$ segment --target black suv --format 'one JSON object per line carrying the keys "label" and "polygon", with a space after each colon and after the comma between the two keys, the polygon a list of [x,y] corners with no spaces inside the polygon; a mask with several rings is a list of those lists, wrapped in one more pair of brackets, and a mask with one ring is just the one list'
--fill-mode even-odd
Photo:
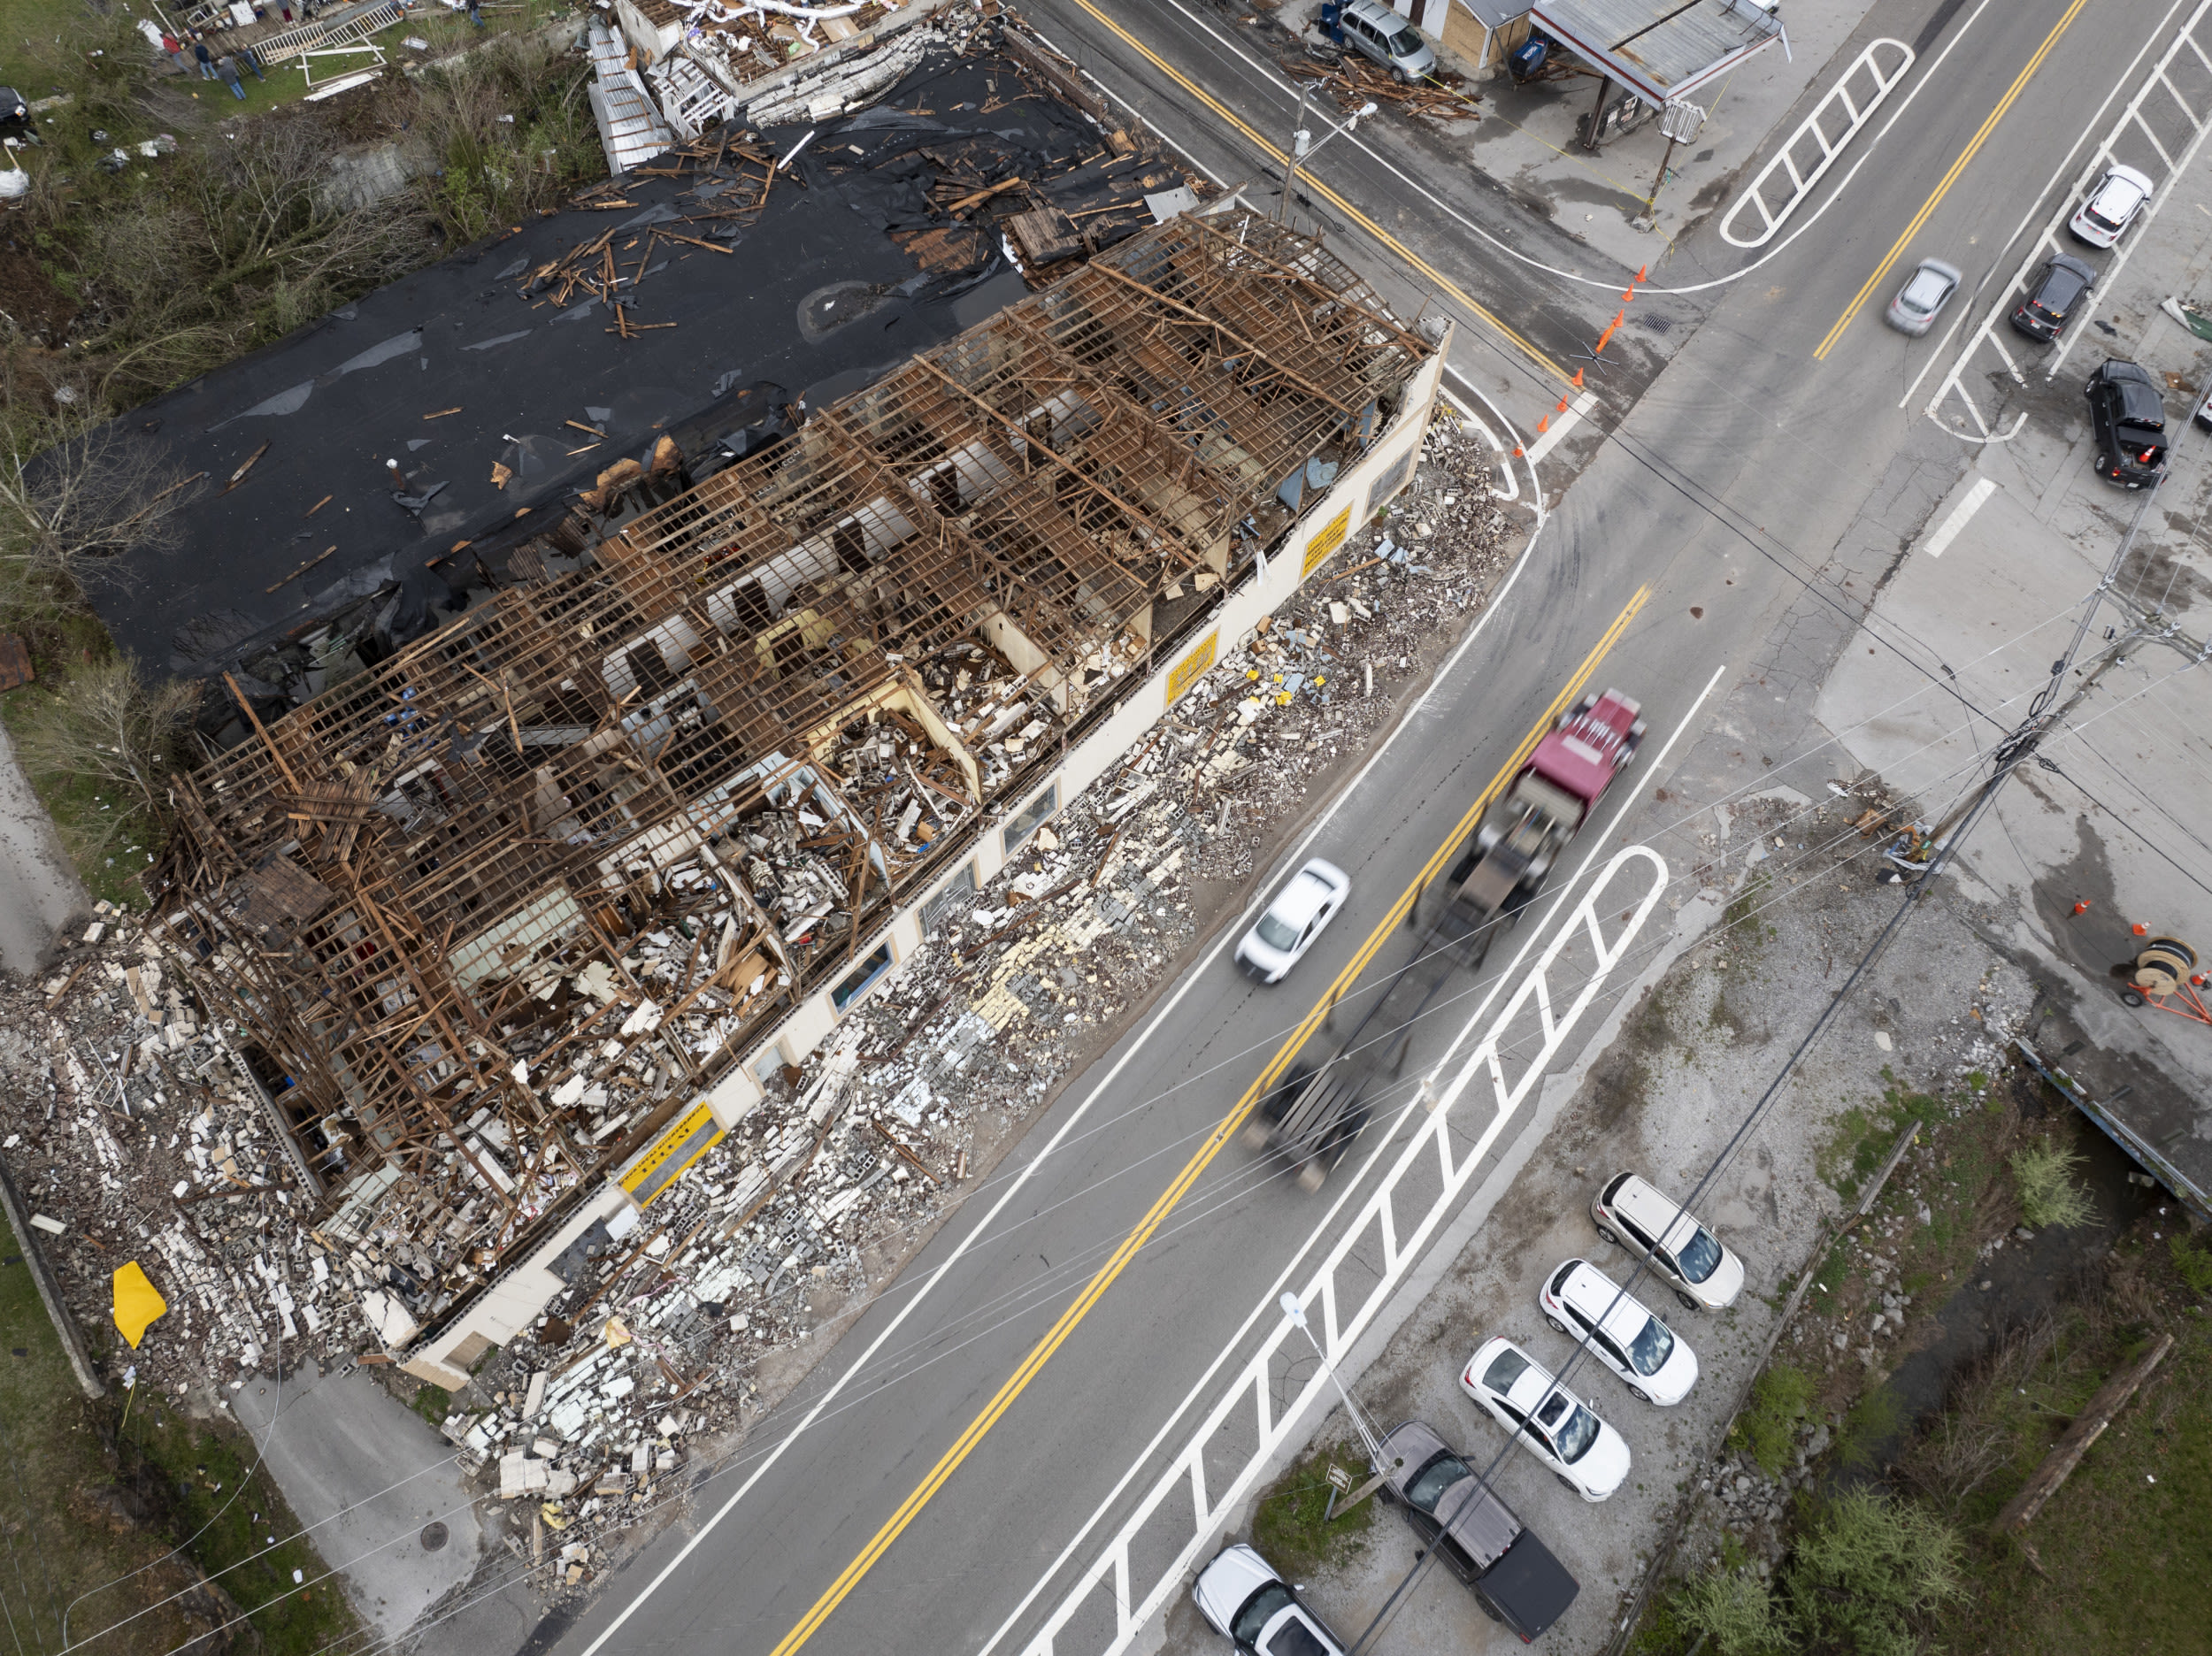
{"label": "black suv", "polygon": [[2029,281],[2024,299],[2011,311],[2009,320],[2016,331],[2040,342],[2050,343],[2058,338],[2072,309],[2086,296],[2095,283],[2096,272],[2082,261],[2067,255],[2058,255],[2047,261]]}
{"label": "black suv", "polygon": [[2100,476],[2133,489],[2155,483],[2164,476],[2167,467],[2167,441],[2162,397],[2153,376],[2138,364],[2112,358],[2104,363],[2087,381],[2085,388],[2098,450],[2095,464]]}

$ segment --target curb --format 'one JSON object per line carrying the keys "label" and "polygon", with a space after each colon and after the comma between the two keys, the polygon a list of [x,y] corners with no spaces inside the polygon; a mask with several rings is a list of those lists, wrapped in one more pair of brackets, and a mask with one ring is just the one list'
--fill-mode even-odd
{"label": "curb", "polygon": [[4,1209],[23,1250],[25,1261],[31,1270],[41,1298],[65,1351],[77,1380],[88,1399],[97,1399],[106,1396],[105,1388],[96,1372],[82,1338],[61,1295],[58,1284],[39,1245],[36,1231],[30,1226],[28,1212],[4,1164],[0,1164],[0,1209]]}

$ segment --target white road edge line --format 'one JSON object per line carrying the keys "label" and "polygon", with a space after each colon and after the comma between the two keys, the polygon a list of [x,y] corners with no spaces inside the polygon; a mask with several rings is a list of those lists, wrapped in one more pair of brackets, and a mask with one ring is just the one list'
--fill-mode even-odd
{"label": "white road edge line", "polygon": [[1924,543],[1924,551],[1930,558],[1939,558],[1977,511],[1996,490],[1998,483],[1993,479],[1985,477],[1976,481]]}
{"label": "white road edge line", "polygon": [[1233,938],[1241,936],[1242,924],[1271,893],[1283,869],[1297,865],[1346,801],[1359,796],[1364,779],[1404,734],[1420,722],[1416,716],[1442,687],[1455,683],[1455,668],[1500,610],[1523,570],[1533,561],[1545,525],[1539,495],[1539,518],[1525,550],[1468,636],[1439,667],[1428,688],[1407,709],[1390,734],[1256,893],[1238,921],[1225,928],[1212,948],[1194,966],[1126,1051],[1037,1154],[1023,1169],[981,1221],[928,1276],[907,1304],[744,1481],[581,1653],[595,1656],[679,1568],[856,1376],[973,1245],[988,1235],[995,1221],[1102,1096]]}
{"label": "white road edge line", "polygon": [[[1447,359],[1442,371],[1465,392],[1483,403],[1495,416],[1509,439],[1517,449],[1523,448],[1522,439],[1503,410],[1465,374],[1458,370]],[[1531,492],[1530,500],[1540,528],[1548,515],[1542,487],[1533,460],[1524,452],[1522,456],[1527,464]],[[1504,463],[1509,473],[1511,461],[1509,456]]]}
{"label": "white road edge line", "polygon": [[[1389,1137],[1380,1139],[1303,1243],[1289,1256],[1279,1276],[1204,1372],[1035,1584],[976,1654],[989,1656],[1067,1563],[1071,1557],[1146,1467],[1180,1420],[1244,1342],[1262,1316],[1275,1304],[1301,1263],[1337,1221],[1343,1208],[1366,1185],[1370,1175],[1397,1140]],[[1546,927],[1532,928],[1512,960],[1468,1018],[1449,1048],[1422,1080],[1430,1087],[1470,1032],[1486,1016],[1504,985],[1514,978]],[[1594,865],[1605,842],[1618,828],[1636,798],[1624,797],[1567,883],[1547,897],[1554,915]],[[1728,669],[1724,662],[1716,670],[1643,774],[1658,775],[1677,739],[1689,727]]]}
{"label": "white road edge line", "polygon": [[[1691,295],[1724,287],[1753,273],[1778,257],[1813,227],[1848,188],[1858,172],[1915,98],[1992,2],[1980,1],[1920,77],[1909,88],[1904,100],[1831,193],[1806,220],[1770,250],[1741,270],[1705,282],[1671,288],[1640,283],[1640,292],[1661,295]],[[1349,134],[1351,145],[1398,177],[1402,182],[1498,251],[1533,270],[1587,287],[1617,287],[1618,277],[1591,277],[1542,263],[1515,249],[1436,195],[1356,133]],[[1294,95],[1298,89],[1274,67],[1257,59],[1179,0],[1168,1],[1194,26],[1282,91]]]}

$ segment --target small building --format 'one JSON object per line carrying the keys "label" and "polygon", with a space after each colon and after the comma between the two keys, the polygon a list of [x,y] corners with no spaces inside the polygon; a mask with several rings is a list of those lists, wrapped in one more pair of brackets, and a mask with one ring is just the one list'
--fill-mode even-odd
{"label": "small building", "polygon": [[1507,57],[1528,37],[1530,6],[1520,0],[1430,0],[1425,9],[1437,19],[1434,26],[1425,20],[1420,27],[1437,37],[1479,75],[1488,76],[1502,71]]}

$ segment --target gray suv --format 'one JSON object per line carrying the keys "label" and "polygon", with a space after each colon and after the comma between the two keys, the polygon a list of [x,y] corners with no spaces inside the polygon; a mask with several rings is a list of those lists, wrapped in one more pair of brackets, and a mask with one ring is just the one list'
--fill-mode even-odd
{"label": "gray suv", "polygon": [[1377,0],[1350,0],[1340,15],[1339,27],[1345,42],[1389,71],[1394,80],[1402,84],[1425,78],[1434,71],[1437,60],[1432,50],[1407,20]]}

